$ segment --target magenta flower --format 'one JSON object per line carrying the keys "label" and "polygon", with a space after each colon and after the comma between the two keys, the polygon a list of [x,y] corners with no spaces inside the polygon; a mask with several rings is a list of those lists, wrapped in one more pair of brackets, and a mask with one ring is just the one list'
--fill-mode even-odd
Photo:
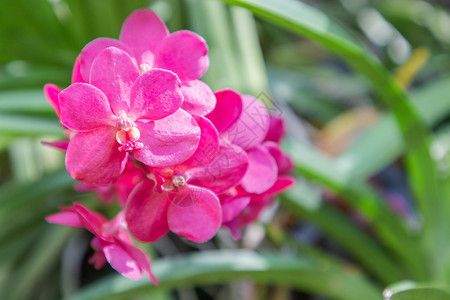
{"label": "magenta flower", "polygon": [[219,144],[217,131],[207,119],[200,117],[196,117],[202,131],[200,143],[196,152],[188,161],[175,166],[163,168],[154,168],[149,170],[148,179],[139,184],[130,196],[126,208],[126,218],[130,232],[138,239],[145,242],[151,242],[155,241],[170,231],[196,242],[205,242],[214,236],[222,223],[222,215],[220,203],[216,193],[220,193],[239,183],[247,167],[247,158],[245,152],[237,151],[237,147]]}
{"label": "magenta flower", "polygon": [[122,27],[119,40],[107,38],[100,38],[96,39],[85,46],[75,64],[72,80],[78,82],[87,82],[90,78],[92,64],[98,54],[104,49],[111,46],[119,48],[128,53],[140,69],[141,73],[156,68],[169,70],[177,74],[182,84],[181,88],[184,98],[182,108],[192,114],[199,115],[204,115],[212,111],[215,105],[215,97],[208,85],[198,80],[206,71],[209,65],[208,48],[203,38],[196,34],[186,30],[169,33],[165,25],[155,13],[148,9],[141,9],[132,13],[125,21]]}
{"label": "magenta flower", "polygon": [[200,135],[200,130],[193,117],[179,108],[183,98],[178,77],[168,70],[153,69],[141,75],[128,54],[118,48],[110,47],[98,54],[92,65],[89,83],[74,83],[59,93],[60,118],[63,125],[75,132],[69,143],[66,156],[66,167],[72,177],[84,183],[95,185],[107,185],[115,181],[120,175],[125,167],[128,157],[128,153],[132,152],[135,158],[149,166],[160,167],[177,164],[189,158],[197,148]]}
{"label": "magenta flower", "polygon": [[89,263],[93,264],[97,270],[102,268],[107,261],[113,268],[124,276],[130,279],[136,280],[141,278],[143,272],[155,284],[157,284],[157,280],[151,272],[150,267],[150,259],[142,250],[133,245],[132,241],[125,228],[123,217],[123,213],[119,213],[114,219],[108,222],[102,215],[91,211],[80,204],[74,203],[72,208],[67,208],[60,212],[46,217],[47,222],[69,226],[85,228],[95,235],[91,243],[95,251],[94,255],[89,259]]}

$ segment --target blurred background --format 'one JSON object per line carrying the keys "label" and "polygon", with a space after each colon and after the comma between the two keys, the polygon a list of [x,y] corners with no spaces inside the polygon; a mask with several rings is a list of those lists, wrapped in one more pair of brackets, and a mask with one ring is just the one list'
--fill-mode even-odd
{"label": "blurred background", "polygon": [[[149,7],[156,11],[171,31],[190,29],[203,36],[209,45],[210,68],[203,78],[214,90],[230,88],[259,97],[286,119],[288,131],[285,148],[289,153],[313,160],[333,161],[342,171],[356,166],[355,178],[370,185],[413,235],[421,230],[421,222],[408,183],[403,159],[404,147],[392,118],[375,95],[369,83],[339,58],[318,44],[254,16],[248,10],[212,0],[125,1],[109,0],[0,0],[0,299],[59,299],[74,295],[85,286],[115,272],[107,267],[97,272],[86,262],[91,253],[88,233],[45,223],[44,216],[57,211],[59,206],[76,201],[98,209],[96,195],[92,193],[76,193],[73,188],[74,182],[64,171],[64,153],[42,145],[40,141],[54,141],[64,137],[57,118],[45,99],[42,90],[44,84],[53,83],[63,88],[69,85],[74,60],[85,44],[97,37],[118,38],[122,22],[135,9]],[[437,137],[430,151],[447,186],[450,169],[450,81],[444,81],[450,76],[450,1],[395,0],[360,0],[305,1],[349,31],[376,56],[406,89],[413,93],[416,107]],[[349,204],[340,194],[313,176],[299,172],[297,188],[263,214],[260,222],[247,228],[241,241],[234,241],[226,230],[222,230],[211,242],[196,245],[171,234],[147,248],[154,259],[205,250],[240,248],[277,251],[291,255],[320,257],[324,252],[346,268],[357,269],[379,290],[398,279],[394,276],[385,278],[354,248],[358,246],[345,238],[345,231],[335,233],[332,226],[353,228],[346,233],[366,236],[395,262],[399,258],[389,252],[374,231],[372,220],[360,211],[371,213],[370,203]],[[140,295],[131,299],[179,299],[183,300],[210,299],[333,299],[309,289],[283,287],[277,284],[256,283],[251,278],[239,281],[198,287],[188,283],[168,291],[157,291],[150,295]],[[302,199],[303,211],[286,209],[292,197]],[[326,204],[327,212],[310,212],[308,207]],[[102,211],[111,217],[118,209],[112,205]],[[401,268],[405,279],[415,278]],[[342,225],[332,223],[345,218]],[[432,90],[425,87],[437,82]]]}

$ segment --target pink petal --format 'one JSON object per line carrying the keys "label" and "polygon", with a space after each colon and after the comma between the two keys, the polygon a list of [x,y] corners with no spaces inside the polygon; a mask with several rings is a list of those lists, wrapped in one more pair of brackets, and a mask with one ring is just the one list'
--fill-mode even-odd
{"label": "pink petal", "polygon": [[283,137],[285,132],[285,128],[283,119],[277,116],[271,115],[270,118],[269,128],[267,134],[265,138],[265,141],[272,141],[276,143],[279,143]]}
{"label": "pink petal", "polygon": [[248,163],[247,153],[237,146],[233,145],[224,145],[226,144],[220,146],[218,154],[208,165],[196,168],[190,169],[188,173],[192,176],[189,180],[189,183],[205,187],[218,194],[222,193],[226,190],[238,184],[243,177],[247,169]]}
{"label": "pink petal", "polygon": [[139,76],[131,89],[130,102],[130,110],[129,117],[136,119],[158,120],[173,114],[181,105],[183,98],[181,91],[181,84],[177,76],[172,72],[159,69],[152,69]]}
{"label": "pink petal", "polygon": [[150,268],[150,259],[145,252],[144,252],[139,248],[135,246],[127,244],[122,244],[124,248],[130,255],[137,265],[148,277],[153,284],[157,285],[158,281],[151,271]]}
{"label": "pink petal", "polygon": [[274,142],[270,141],[267,141],[263,143],[263,145],[269,152],[275,160],[277,164],[278,168],[278,174],[282,175],[284,174],[288,174],[293,168],[293,163],[290,157],[284,153],[282,151],[278,144]]}
{"label": "pink petal", "polygon": [[77,227],[79,228],[84,227],[77,214],[77,213],[72,210],[70,211],[64,211],[47,216],[45,219],[47,222],[55,224],[59,224],[73,227]]}
{"label": "pink petal", "polygon": [[78,131],[86,131],[95,129],[105,125],[110,125],[114,126],[114,117],[112,113],[107,99],[103,92],[91,85],[84,83],[76,83],[63,90],[59,94],[59,102],[61,113],[60,117],[63,124],[70,129]]}
{"label": "pink petal", "polygon": [[106,95],[112,110],[116,116],[120,116],[122,113],[127,114],[129,107],[130,91],[134,82],[139,75],[139,71],[128,54],[122,50],[114,47],[110,47],[101,51],[94,60],[91,67],[90,79],[90,83],[98,88]]}
{"label": "pink petal", "polygon": [[141,9],[134,12],[128,16],[123,25],[120,34],[120,41],[127,45],[130,49],[133,56],[137,58],[139,64],[146,63],[152,66],[153,62],[154,49],[169,33],[164,23],[154,12],[149,9]]}
{"label": "pink petal", "polygon": [[147,165],[153,167],[164,167],[178,164],[188,159],[194,153],[198,146],[200,138],[200,129],[192,116],[180,109],[175,113],[161,120],[146,123],[139,121],[135,123],[139,129],[141,134],[139,142],[143,143],[143,148],[133,152],[135,158]]}
{"label": "pink petal", "polygon": [[104,254],[102,251],[96,250],[93,255],[89,258],[88,263],[94,265],[94,267],[96,270],[100,270],[106,263],[106,259]]}
{"label": "pink petal", "polygon": [[189,184],[185,194],[176,196],[183,198],[192,198],[188,201],[180,201],[183,203],[189,202],[193,204],[188,206],[180,205],[179,199],[175,198],[169,207],[167,216],[170,230],[179,235],[196,242],[205,242],[213,237],[219,228],[222,222],[222,216],[220,203],[218,197],[212,192],[207,189],[201,188]]}
{"label": "pink petal", "polygon": [[72,72],[71,83],[82,82],[86,82],[88,81],[84,79],[81,73],[81,60],[80,55],[78,55],[74,64],[74,66]]}
{"label": "pink petal", "polygon": [[238,121],[229,128],[221,135],[234,144],[238,145],[244,149],[249,149],[256,146],[262,142],[266,136],[269,128],[269,115],[267,110],[263,104],[258,99],[248,95],[244,95],[242,98],[244,106]]}
{"label": "pink petal", "polygon": [[194,154],[186,161],[181,164],[187,168],[185,169],[204,166],[211,162],[215,158],[218,153],[219,149],[219,142],[218,135],[217,131],[212,123],[207,119],[203,117],[197,116],[195,119],[201,130],[201,135],[200,139],[199,144]]}
{"label": "pink petal", "polygon": [[217,101],[216,105],[213,111],[206,116],[214,124],[220,134],[226,130],[233,124],[237,121],[242,112],[243,105],[241,96],[233,90],[228,89],[216,92],[215,94]]}
{"label": "pink petal", "polygon": [[270,196],[274,196],[282,193],[293,187],[296,183],[296,182],[295,178],[287,176],[280,176],[271,188],[264,192],[264,195]]}
{"label": "pink petal", "polygon": [[161,41],[156,50],[155,56],[154,67],[170,70],[176,73],[182,82],[198,79],[205,73],[209,65],[208,48],[204,39],[198,35],[190,31],[182,30],[173,33]]}
{"label": "pink petal", "polygon": [[125,206],[128,198],[130,194],[137,184],[141,182],[144,179],[145,175],[142,170],[135,166],[130,160],[127,164],[126,168],[120,177],[114,185],[117,193],[118,201],[121,206]]}
{"label": "pink petal", "polygon": [[183,83],[181,87],[184,98],[182,108],[191,114],[203,116],[209,114],[214,108],[216,104],[216,99],[214,94],[208,85],[203,82],[199,80],[194,80],[187,83]]}
{"label": "pink petal", "polygon": [[116,141],[115,137],[116,133],[116,129],[108,126],[104,126],[89,132],[82,132],[76,133],[70,141],[66,156],[66,167],[69,174],[75,179],[88,184],[97,185],[108,185],[114,182],[120,176],[126,165],[128,154],[118,150],[119,145]]}
{"label": "pink petal", "polygon": [[154,242],[166,234],[169,230],[167,219],[167,210],[170,203],[167,193],[160,193],[154,192],[155,183],[151,180],[145,180],[137,186],[130,195],[126,206],[125,215],[128,229],[134,237],[143,242]]}
{"label": "pink petal", "polygon": [[69,141],[65,140],[61,140],[61,141],[50,142],[42,141],[41,143],[44,145],[66,152],[68,147]]}
{"label": "pink petal", "polygon": [[88,82],[90,77],[91,67],[94,60],[97,55],[104,49],[110,47],[115,47],[123,50],[128,53],[130,53],[128,47],[121,42],[117,40],[109,38],[97,38],[86,45],[82,50],[80,56],[80,72],[84,80],[84,82]]}
{"label": "pink petal", "polygon": [[223,223],[229,222],[238,216],[248,205],[250,201],[250,197],[231,197],[221,202],[223,218]]}
{"label": "pink petal", "polygon": [[61,90],[57,85],[53,84],[46,84],[44,87],[44,95],[46,99],[55,112],[58,117],[60,116],[60,111],[59,104],[58,95]]}
{"label": "pink petal", "polygon": [[133,258],[123,247],[121,243],[102,243],[102,250],[108,263],[118,272],[127,278],[134,280],[139,280],[142,276],[142,272],[136,261]]}
{"label": "pink petal", "polygon": [[260,194],[269,189],[275,182],[277,178],[278,172],[277,164],[273,158],[270,154],[264,147],[260,146],[252,149],[248,151],[248,168],[242,180],[241,185],[247,192],[252,193]]}
{"label": "pink petal", "polygon": [[98,237],[103,238],[104,236],[103,230],[103,226],[106,222],[106,220],[103,216],[98,213],[91,211],[82,205],[74,202],[73,206],[74,210],[78,216],[81,222],[85,228]]}

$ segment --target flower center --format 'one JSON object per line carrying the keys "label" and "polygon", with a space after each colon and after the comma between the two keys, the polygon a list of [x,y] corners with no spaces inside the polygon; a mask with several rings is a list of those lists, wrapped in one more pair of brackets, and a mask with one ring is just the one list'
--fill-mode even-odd
{"label": "flower center", "polygon": [[143,148],[143,144],[138,141],[140,137],[140,132],[139,130],[132,121],[126,118],[121,118],[117,124],[116,141],[121,145],[118,149],[123,152],[132,152],[133,150],[137,150]]}
{"label": "flower center", "polygon": [[142,74],[152,69],[150,65],[146,63],[142,63],[144,64],[140,64],[139,68],[141,73]]}
{"label": "flower center", "polygon": [[156,182],[155,191],[160,192],[166,191],[168,192],[181,187],[185,185],[187,181],[187,174],[175,173],[172,169],[166,168],[161,170],[153,172],[150,178]]}

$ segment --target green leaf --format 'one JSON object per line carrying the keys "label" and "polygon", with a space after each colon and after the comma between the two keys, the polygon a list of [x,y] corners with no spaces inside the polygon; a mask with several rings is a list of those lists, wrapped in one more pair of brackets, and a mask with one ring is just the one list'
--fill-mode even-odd
{"label": "green leaf", "polygon": [[49,134],[61,137],[63,135],[63,131],[59,128],[57,120],[48,118],[31,116],[20,115],[4,114],[0,113],[0,129],[1,135],[10,136],[18,135],[33,136],[41,136],[45,134]]}
{"label": "green leaf", "polygon": [[147,280],[133,281],[117,275],[100,281],[82,290],[75,296],[64,299],[69,300],[129,299],[135,296],[148,294],[150,292],[177,288],[188,285],[196,286],[229,282],[244,279],[249,279],[259,283],[267,283],[291,287],[298,290],[316,293],[327,296],[331,299],[354,300],[381,300],[381,292],[371,284],[354,269],[337,267],[329,264],[317,264],[307,259],[288,257],[273,253],[261,254],[246,250],[221,250],[217,251],[203,251],[198,253],[164,259],[155,262],[152,267],[153,272],[159,280],[159,286],[154,286]]}
{"label": "green leaf", "polygon": [[404,281],[393,285],[387,288],[383,293],[385,300],[424,300],[428,299],[433,300],[450,300],[450,290],[448,286],[444,284],[432,283],[416,283],[408,281]]}

